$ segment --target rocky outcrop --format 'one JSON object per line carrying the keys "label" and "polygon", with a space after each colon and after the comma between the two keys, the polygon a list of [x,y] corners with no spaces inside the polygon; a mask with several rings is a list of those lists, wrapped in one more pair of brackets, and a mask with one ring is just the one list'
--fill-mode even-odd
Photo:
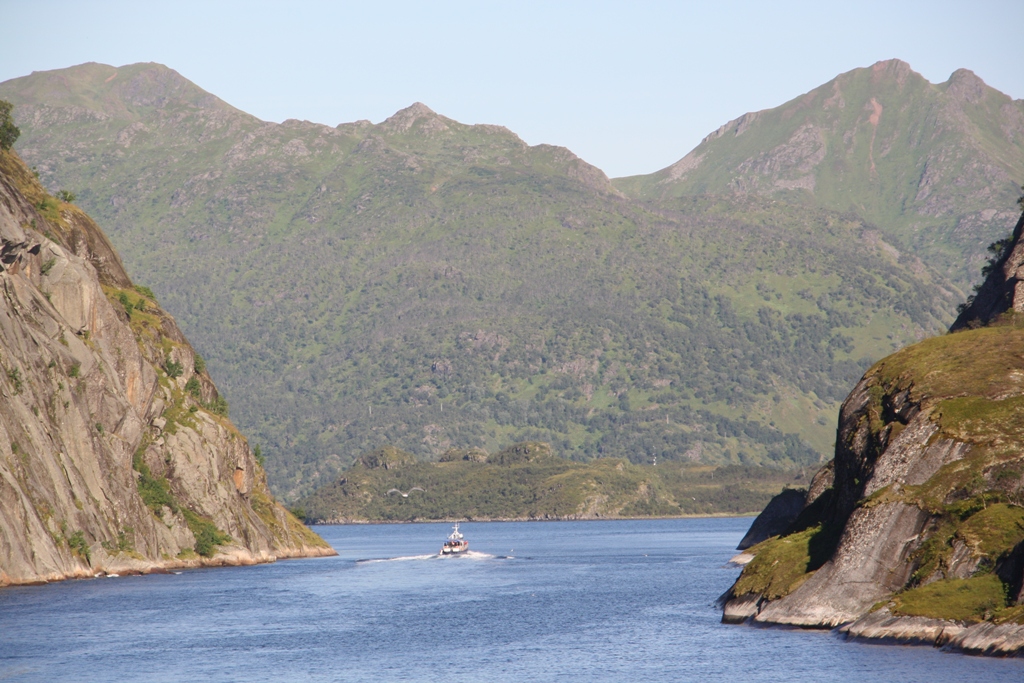
{"label": "rocky outcrop", "polygon": [[953,331],[981,326],[987,324],[1008,309],[1019,313],[1024,312],[1024,246],[1019,239],[1024,228],[1024,213],[1015,227],[1007,243],[996,242],[989,249],[994,251],[987,278],[970,301],[960,312],[951,329]]}
{"label": "rocky outcrop", "polygon": [[988,280],[948,334],[921,342],[884,359],[870,369],[841,406],[834,461],[816,475],[799,514],[782,534],[748,549],[753,558],[723,600],[723,621],[825,628],[837,627],[850,638],[936,645],[973,654],[1008,655],[1024,653],[1024,435],[1019,431],[1024,414],[1024,336],[1017,299],[1018,271],[1023,260],[1022,219],[992,265]]}
{"label": "rocky outcrop", "polygon": [[856,621],[839,629],[847,638],[855,640],[886,641],[901,644],[913,644],[941,646],[945,645],[965,631],[966,627],[946,620],[923,617],[894,616],[884,608],[861,617]]}
{"label": "rocky outcrop", "polygon": [[754,521],[747,533],[737,546],[737,550],[744,550],[771,537],[784,532],[790,527],[804,507],[807,491],[796,489],[786,489],[774,497]]}
{"label": "rocky outcrop", "polygon": [[0,586],[96,575],[100,572],[146,572],[168,567],[267,562],[283,557],[333,555],[331,548],[272,499],[262,472],[246,442],[226,416],[226,406],[188,341],[145,288],[135,288],[106,237],[80,209],[49,196],[13,152],[0,151],[0,462]]}
{"label": "rocky outcrop", "polygon": [[1024,651],[1024,625],[1018,624],[1003,624],[981,623],[965,629],[951,639],[947,646],[949,650],[963,652],[967,654],[1000,656],[1017,655]]}

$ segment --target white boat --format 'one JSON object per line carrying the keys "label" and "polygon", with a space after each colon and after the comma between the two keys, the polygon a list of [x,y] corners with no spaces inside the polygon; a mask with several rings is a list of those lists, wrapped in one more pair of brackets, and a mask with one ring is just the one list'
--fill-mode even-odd
{"label": "white boat", "polygon": [[468,551],[468,542],[464,539],[463,535],[459,530],[459,523],[456,523],[452,532],[444,543],[440,552],[441,555],[459,554]]}

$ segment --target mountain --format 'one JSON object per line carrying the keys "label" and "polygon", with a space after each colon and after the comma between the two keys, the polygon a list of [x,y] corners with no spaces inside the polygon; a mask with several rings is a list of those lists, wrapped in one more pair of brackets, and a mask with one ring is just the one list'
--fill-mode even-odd
{"label": "mountain", "polygon": [[262,445],[272,488],[290,502],[336,479],[361,453],[388,444],[433,461],[450,448],[498,450],[505,444],[527,440],[549,442],[560,455],[579,460],[616,456],[636,463],[675,460],[791,468],[817,464],[831,447],[833,411],[873,359],[948,326],[961,295],[949,278],[892,246],[879,228],[850,213],[750,194],[701,195],[658,204],[628,198],[598,170],[561,147],[527,145],[506,128],[456,123],[417,103],[377,125],[364,121],[331,127],[300,121],[268,124],[238,111],[161,65],[108,66],[89,64],[0,83],[24,132],[17,147],[50,188],[75,191],[80,204],[105,222],[131,273],[140,273],[198,346],[231,402],[233,418]]}
{"label": "mountain", "polygon": [[557,457],[548,444],[527,442],[512,445],[490,455],[480,449],[446,452],[438,462],[418,462],[412,455],[387,446],[364,454],[336,481],[314,492],[297,503],[308,520],[324,523],[466,519],[483,520],[592,519],[721,514],[747,514],[762,509],[780,488],[800,482],[802,475],[756,467],[663,463],[659,465],[634,465],[623,459],[600,458],[584,464]]}
{"label": "mountain", "polygon": [[147,289],[134,286],[105,235],[81,209],[48,195],[14,152],[0,148],[0,417],[0,585],[32,583],[107,573],[151,572],[173,567],[266,562],[285,557],[332,555],[334,551],[272,498],[263,473],[242,435],[223,414],[219,394],[187,339]]}
{"label": "mountain", "polygon": [[[1015,296],[988,297],[981,294],[1012,292],[1020,285],[1019,270],[1024,258],[1024,214],[1007,242],[992,258],[987,279],[974,302],[963,311],[951,333],[922,341],[880,361],[867,372],[841,407],[835,458],[815,476],[798,516],[783,533],[747,550],[753,557],[725,598],[725,620],[824,628],[840,626],[849,637],[924,643],[980,654],[1011,655],[1024,652],[1024,330],[1021,325],[1024,303]],[[994,310],[992,298],[1002,301],[1001,310]]]}
{"label": "mountain", "polygon": [[992,89],[968,69],[957,70],[945,83],[931,84],[902,61],[890,60],[842,74],[831,81],[776,108],[747,114],[720,127],[678,162],[654,174],[615,180],[615,186],[630,195],[661,204],[680,204],[700,194],[749,194],[801,202],[859,216],[893,246],[950,275],[959,288],[967,289],[987,256],[986,245],[1005,237],[1005,226],[1014,220],[1013,204],[1024,175],[1024,103]]}

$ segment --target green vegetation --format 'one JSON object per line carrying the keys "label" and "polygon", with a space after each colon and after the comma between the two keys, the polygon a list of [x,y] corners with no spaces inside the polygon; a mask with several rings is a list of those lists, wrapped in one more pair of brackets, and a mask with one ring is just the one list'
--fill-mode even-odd
{"label": "green vegetation", "polygon": [[13,394],[17,395],[21,393],[23,384],[19,368],[14,367],[10,369],[6,373],[9,381],[11,382]]}
{"label": "green vegetation", "polygon": [[84,532],[79,530],[67,538],[68,545],[73,554],[85,560],[86,564],[91,564],[91,554],[89,546],[84,536]]}
{"label": "green vegetation", "polygon": [[1024,328],[1019,327],[1019,316],[1007,314],[990,327],[959,332],[929,339],[900,351],[878,363],[869,373],[876,383],[874,413],[879,421],[878,431],[884,426],[882,397],[909,390],[912,400],[924,402],[940,429],[940,436],[972,445],[966,457],[946,465],[922,485],[904,487],[900,493],[888,496],[893,500],[903,500],[936,514],[962,520],[993,503],[1024,503],[1013,472],[1024,469],[1020,454],[1024,451],[1024,425],[1019,418],[1024,406],[1022,380],[1024,373]]}
{"label": "green vegetation", "polygon": [[44,276],[48,274],[55,264],[56,262],[56,258],[50,258],[41,265],[40,269],[40,273]]}
{"label": "green vegetation", "polygon": [[966,579],[945,579],[903,592],[894,597],[890,611],[897,615],[920,616],[974,623],[991,618],[995,612],[1007,606],[1006,588],[997,576],[989,574]]}
{"label": "green vegetation", "polygon": [[143,501],[152,512],[159,516],[163,508],[167,507],[173,513],[182,515],[195,538],[194,552],[203,557],[209,557],[216,553],[216,546],[232,541],[231,537],[218,529],[212,521],[179,504],[171,491],[169,483],[165,477],[154,476],[140,454],[136,454],[133,459],[133,467],[139,474],[137,481],[139,493]]}
{"label": "green vegetation", "polygon": [[163,507],[167,507],[173,512],[177,512],[179,508],[170,488],[169,482],[163,477],[154,477],[140,454],[136,454],[133,459],[133,469],[140,474],[137,481],[140,495],[145,505],[156,514],[160,514]]}
{"label": "green vegetation", "polygon": [[131,318],[134,309],[134,305],[128,298],[127,294],[123,293],[119,293],[118,300],[122,305],[129,319]]}
{"label": "green vegetation", "polygon": [[299,538],[303,544],[313,547],[322,547],[326,545],[322,539],[300,521],[298,517],[292,514],[279,514],[281,509],[270,496],[258,488],[250,493],[250,502],[253,509],[270,531],[279,538],[285,535],[292,539]]}
{"label": "green vegetation", "polygon": [[13,104],[4,100],[0,100],[0,149],[9,151],[20,135],[20,130],[14,123],[12,116]]}
{"label": "green vegetation", "polygon": [[168,377],[172,379],[176,379],[182,375],[184,371],[182,364],[168,357],[165,362],[163,367]]}
{"label": "green vegetation", "polygon": [[78,196],[74,193],[63,189],[57,192],[56,197],[61,201],[67,203],[74,203]]}
{"label": "green vegetation", "polygon": [[109,542],[105,541],[101,543],[105,550],[110,553],[124,553],[132,555],[138,555],[134,546],[134,529],[131,527],[126,527],[118,532],[118,537],[116,542]]}
{"label": "green vegetation", "polygon": [[232,541],[231,536],[220,531],[212,521],[185,508],[180,509],[195,538],[194,551],[202,557],[211,557],[215,552],[217,546]]}
{"label": "green vegetation", "polygon": [[734,588],[735,595],[751,593],[760,594],[769,599],[776,599],[790,593],[809,577],[817,567],[811,567],[809,544],[812,538],[821,531],[821,526],[816,526],[801,532],[783,537],[774,537],[748,550],[756,556],[745,568]]}
{"label": "green vegetation", "polygon": [[201,405],[209,412],[224,417],[229,417],[229,406],[227,400],[222,396],[218,395],[209,402],[205,402]]}
{"label": "green vegetation", "polygon": [[985,506],[981,511],[969,517],[958,530],[958,534],[977,554],[989,560],[988,566],[993,566],[994,562],[1024,540],[1024,507],[1000,503]]}
{"label": "green vegetation", "polygon": [[621,459],[597,459],[583,464],[554,456],[549,445],[540,443],[519,443],[488,456],[483,451],[452,451],[436,463],[417,462],[412,455],[389,446],[365,454],[335,482],[298,502],[307,519],[393,521],[466,518],[475,519],[537,519],[571,517],[633,517],[724,514],[749,514],[759,511],[783,486],[794,483],[793,474],[752,467],[663,464],[657,466],[635,465]]}

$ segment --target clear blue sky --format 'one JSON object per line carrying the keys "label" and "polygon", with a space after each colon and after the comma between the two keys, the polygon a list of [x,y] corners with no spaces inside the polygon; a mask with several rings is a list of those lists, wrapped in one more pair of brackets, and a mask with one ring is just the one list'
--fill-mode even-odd
{"label": "clear blue sky", "polygon": [[217,2],[1,0],[0,80],[91,61],[117,65],[146,61],[161,62],[235,106],[266,120],[305,119],[333,125],[359,119],[381,120],[417,100],[458,121],[506,125],[531,144],[548,143],[566,146],[613,177],[656,171],[683,156],[709,132],[745,112],[777,106],[849,70],[893,57],[903,59],[932,82],[943,82],[955,68],[969,68],[994,87],[1017,99],[1024,96],[1024,0],[802,2],[778,0],[753,2],[429,2]]}

